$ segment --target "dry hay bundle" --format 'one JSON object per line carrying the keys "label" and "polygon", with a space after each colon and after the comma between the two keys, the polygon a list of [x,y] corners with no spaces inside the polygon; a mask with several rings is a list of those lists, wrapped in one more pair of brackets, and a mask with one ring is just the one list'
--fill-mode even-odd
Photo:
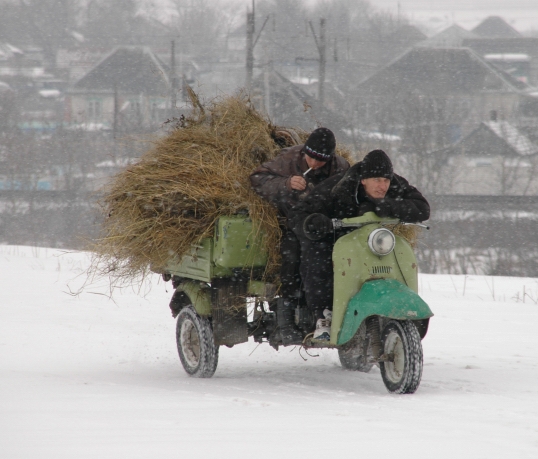
{"label": "dry hay bundle", "polygon": [[394,234],[403,238],[410,244],[414,250],[417,246],[419,237],[421,232],[421,228],[417,226],[397,224],[395,225],[387,225],[387,228],[393,230]]}
{"label": "dry hay bundle", "polygon": [[[267,247],[277,247],[280,234],[275,209],[256,195],[250,187],[249,176],[253,169],[261,163],[275,156],[280,148],[273,139],[274,127],[252,108],[245,96],[229,97],[214,101],[204,108],[193,94],[194,107],[191,116],[182,119],[169,135],[156,141],[137,163],[116,175],[106,189],[102,204],[105,216],[102,237],[95,243],[93,268],[100,274],[107,274],[116,280],[130,281],[135,277],[146,274],[150,268],[155,271],[161,271],[174,254],[182,255],[188,252],[191,245],[213,234],[215,221],[222,215],[230,215],[247,210],[252,219],[260,223],[266,234]],[[269,268],[274,271],[278,253],[272,253]]]}

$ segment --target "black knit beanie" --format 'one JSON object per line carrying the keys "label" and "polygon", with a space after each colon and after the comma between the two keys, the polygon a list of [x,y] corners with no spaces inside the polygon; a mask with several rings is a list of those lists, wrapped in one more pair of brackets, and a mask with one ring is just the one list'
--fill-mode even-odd
{"label": "black knit beanie", "polygon": [[362,162],[361,173],[361,179],[364,179],[376,177],[382,177],[392,179],[393,175],[393,168],[391,160],[383,150],[373,150],[366,155]]}
{"label": "black knit beanie", "polygon": [[327,128],[317,128],[311,133],[304,146],[304,152],[310,157],[319,161],[329,161],[334,154],[336,145],[335,137],[332,131]]}

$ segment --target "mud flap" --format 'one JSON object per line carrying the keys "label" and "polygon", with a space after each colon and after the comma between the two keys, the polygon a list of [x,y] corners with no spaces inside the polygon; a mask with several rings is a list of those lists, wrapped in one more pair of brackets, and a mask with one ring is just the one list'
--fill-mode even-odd
{"label": "mud flap", "polygon": [[212,294],[212,322],[214,339],[215,345],[225,345],[230,347],[248,341],[247,311],[246,304],[246,299],[248,282],[239,278],[214,279],[211,286]]}

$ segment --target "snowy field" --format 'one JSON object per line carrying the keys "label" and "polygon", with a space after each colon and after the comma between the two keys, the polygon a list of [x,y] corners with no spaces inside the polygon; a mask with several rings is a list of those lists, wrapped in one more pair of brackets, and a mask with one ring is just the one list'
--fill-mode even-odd
{"label": "snowy field", "polygon": [[538,279],[463,276],[422,275],[420,279],[421,294],[436,313],[423,344],[425,364],[422,383],[415,395],[388,395],[376,367],[368,374],[342,371],[335,351],[315,352],[315,357],[289,348],[276,352],[268,346],[249,343],[221,350],[219,366],[213,379],[199,380],[188,377],[180,365],[175,346],[175,324],[167,307],[172,288],[156,279],[150,292],[123,291],[108,300],[106,287],[92,287],[77,297],[69,294],[80,286],[88,256],[26,247],[0,246],[0,457],[4,459],[243,458],[416,458],[538,458]]}

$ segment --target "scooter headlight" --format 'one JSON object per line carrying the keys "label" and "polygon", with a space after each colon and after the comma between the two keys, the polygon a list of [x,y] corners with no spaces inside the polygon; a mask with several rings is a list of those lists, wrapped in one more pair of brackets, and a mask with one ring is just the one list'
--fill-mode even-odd
{"label": "scooter headlight", "polygon": [[368,245],[371,251],[375,254],[379,256],[383,256],[387,255],[392,252],[395,246],[395,237],[393,233],[389,230],[385,228],[378,228],[373,231],[369,236],[368,241]]}

